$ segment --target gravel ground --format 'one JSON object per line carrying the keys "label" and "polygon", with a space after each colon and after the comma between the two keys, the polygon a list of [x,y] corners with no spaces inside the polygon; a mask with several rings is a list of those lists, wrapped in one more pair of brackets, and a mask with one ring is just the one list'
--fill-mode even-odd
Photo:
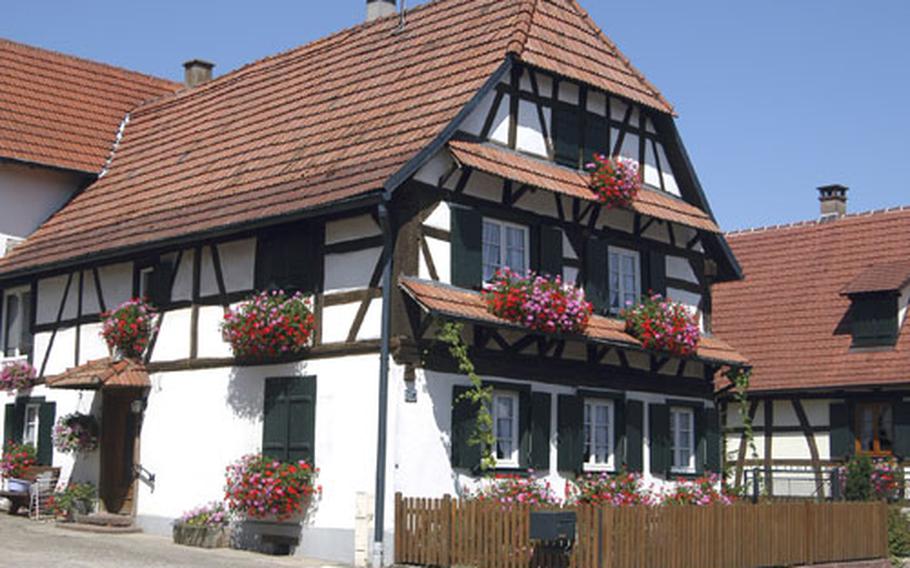
{"label": "gravel ground", "polygon": [[166,538],[141,534],[125,535],[106,535],[74,532],[58,528],[52,523],[33,522],[23,517],[12,517],[0,512],[0,567],[57,568],[256,568],[278,567],[321,568],[331,565],[298,557],[273,557],[226,549],[206,550],[176,545]]}

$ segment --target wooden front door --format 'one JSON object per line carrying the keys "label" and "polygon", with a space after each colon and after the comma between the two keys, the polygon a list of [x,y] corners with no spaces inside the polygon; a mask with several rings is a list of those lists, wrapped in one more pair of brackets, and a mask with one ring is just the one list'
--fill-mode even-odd
{"label": "wooden front door", "polygon": [[138,416],[131,411],[132,401],[143,398],[141,392],[130,389],[124,392],[112,391],[103,391],[103,397],[101,439],[101,464],[99,496],[107,512],[117,514],[133,514],[135,476],[134,472],[137,459]]}

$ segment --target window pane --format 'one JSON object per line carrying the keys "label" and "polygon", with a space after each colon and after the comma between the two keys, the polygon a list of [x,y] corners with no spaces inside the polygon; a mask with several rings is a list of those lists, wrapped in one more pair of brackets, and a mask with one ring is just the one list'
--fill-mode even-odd
{"label": "window pane", "polygon": [[496,433],[496,455],[497,459],[506,460],[512,459],[515,447],[514,439],[515,435],[513,431],[514,405],[514,401],[512,397],[506,396],[497,396],[494,400],[494,412]]}
{"label": "window pane", "polygon": [[862,406],[858,408],[859,414],[859,433],[861,450],[870,452],[874,450],[874,439],[876,426],[874,422],[875,418],[874,413],[874,407],[870,406]]}
{"label": "window pane", "polygon": [[20,356],[26,356],[31,354],[33,342],[30,326],[31,320],[31,293],[27,292],[21,295],[20,323],[21,322],[19,335],[20,339],[18,348]]}
{"label": "window pane", "polygon": [[23,442],[27,444],[36,445],[37,441],[38,419],[38,407],[34,406],[28,406],[26,408],[24,429],[23,436]]}
{"label": "window pane", "polygon": [[502,266],[501,261],[501,230],[498,224],[485,221],[483,224],[483,265],[484,279],[488,280],[492,278],[497,270]]}
{"label": "window pane", "polygon": [[20,301],[18,295],[8,295],[6,302],[6,309],[5,311],[6,325],[4,336],[5,345],[4,346],[5,355],[9,357],[15,356],[18,348],[21,334],[21,329],[20,322],[21,318],[20,307]]}
{"label": "window pane", "polygon": [[879,446],[881,451],[890,453],[893,449],[893,426],[892,409],[891,405],[884,404],[879,407],[880,409],[878,427]]}
{"label": "window pane", "polygon": [[507,244],[506,249],[507,252],[505,262],[506,266],[519,273],[524,273],[527,269],[525,258],[525,230],[514,227],[506,227]]}

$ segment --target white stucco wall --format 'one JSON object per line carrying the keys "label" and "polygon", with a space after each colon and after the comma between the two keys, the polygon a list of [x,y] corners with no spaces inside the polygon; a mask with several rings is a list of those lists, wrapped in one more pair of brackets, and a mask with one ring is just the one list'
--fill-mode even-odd
{"label": "white stucco wall", "polygon": [[[41,167],[31,167],[9,163],[0,163],[0,234],[21,238],[27,237],[45,220],[62,206],[73,193],[78,190],[81,177],[75,174],[61,172]],[[4,249],[0,249],[1,256]]]}

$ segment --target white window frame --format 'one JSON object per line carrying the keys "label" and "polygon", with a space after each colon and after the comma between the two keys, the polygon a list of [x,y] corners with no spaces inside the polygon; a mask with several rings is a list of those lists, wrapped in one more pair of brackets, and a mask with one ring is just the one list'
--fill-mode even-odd
{"label": "white window frame", "polygon": [[[25,407],[23,422],[23,431],[22,443],[31,445],[36,449],[38,446],[40,431],[40,413],[41,403],[28,403]],[[29,439],[29,426],[33,421],[33,439]],[[30,413],[34,412],[32,421],[30,418]]]}
{"label": "white window frame", "polygon": [[152,280],[155,270],[155,266],[146,266],[138,270],[139,294],[139,298],[149,299],[150,289],[149,289],[152,285]]}
{"label": "white window frame", "polygon": [[[584,471],[599,472],[611,472],[616,470],[615,443],[615,430],[616,426],[615,403],[612,399],[586,398],[584,403],[583,431],[585,438],[585,452],[588,453],[588,458],[583,465]],[[593,413],[595,409],[604,407],[608,409],[607,440],[607,454],[608,458],[606,462],[597,462],[595,452],[588,449],[589,445],[588,440],[593,444],[594,432],[588,432],[589,428],[593,428]],[[588,416],[592,420],[585,420]]]}
{"label": "white window frame", "polygon": [[[6,354],[7,338],[7,322],[9,314],[8,305],[8,298],[11,296],[18,296],[20,316],[29,312],[32,306],[26,306],[25,298],[30,292],[30,288],[17,288],[4,291],[0,297],[0,301],[2,301],[2,317],[0,317],[0,361],[7,361],[25,358],[27,354],[21,352],[21,336],[22,332],[20,328],[20,347],[17,347],[13,353],[9,355]],[[31,315],[20,324],[27,327],[31,325]],[[34,337],[32,337],[32,348],[34,351]]]}
{"label": "white window frame", "polygon": [[[607,283],[610,296],[609,300],[610,304],[609,308],[611,313],[617,313],[626,307],[624,303],[624,297],[631,292],[624,289],[624,274],[622,268],[622,260],[626,258],[631,258],[634,262],[634,274],[635,288],[631,293],[636,299],[640,297],[642,293],[641,274],[641,254],[637,251],[620,247],[608,246],[608,268]],[[614,269],[613,255],[619,257],[615,272],[619,273],[618,283],[620,288],[617,291],[620,305],[617,307],[612,305],[612,296],[614,292],[612,284]]]}
{"label": "white window frame", "polygon": [[[520,443],[519,422],[520,411],[519,406],[520,402],[519,393],[512,391],[493,391],[492,404],[493,432],[494,445],[493,455],[496,460],[496,468],[519,468]],[[497,413],[499,408],[497,401],[503,398],[509,398],[512,402],[512,414],[511,418],[512,440],[512,449],[511,456],[507,458],[498,458],[499,426],[499,417]]]}
{"label": "white window frame", "polygon": [[[692,474],[696,473],[696,456],[697,452],[695,430],[695,408],[686,406],[674,406],[670,408],[671,460],[671,472],[681,474]],[[688,442],[689,456],[688,463],[684,465],[679,464],[677,458],[677,450],[679,449],[683,433],[679,426],[678,420],[685,418],[688,422]]]}
{"label": "white window frame", "polygon": [[[523,251],[525,270],[530,269],[530,230],[527,226],[500,220],[493,218],[484,217],[482,220],[481,231],[481,252],[482,272],[485,274],[487,263],[484,257],[485,253],[485,247],[483,242],[483,238],[486,232],[484,227],[488,224],[492,224],[498,226],[500,230],[499,257],[496,266],[500,269],[505,266],[505,260],[507,253],[507,228],[517,229],[521,231],[523,235]],[[516,267],[508,267],[513,269]]]}

